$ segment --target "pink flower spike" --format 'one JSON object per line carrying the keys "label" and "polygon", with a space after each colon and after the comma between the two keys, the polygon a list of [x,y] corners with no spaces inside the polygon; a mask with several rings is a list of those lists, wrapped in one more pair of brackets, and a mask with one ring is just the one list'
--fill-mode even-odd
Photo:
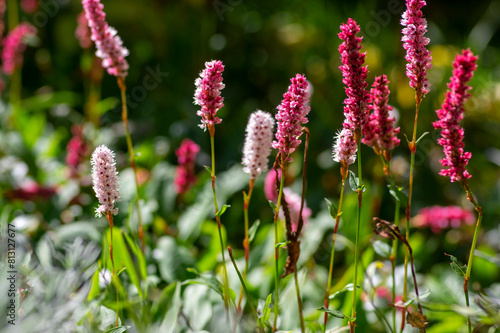
{"label": "pink flower spike", "polygon": [[124,78],[127,76],[129,67],[128,63],[125,58],[130,53],[123,45],[121,38],[117,35],[117,31],[108,25],[105,19],[106,14],[103,11],[103,6],[100,2],[100,0],[82,0],[83,8],[85,12],[88,23],[92,33],[91,38],[96,43],[96,56],[102,59],[102,66],[107,69],[108,73],[115,76]]}
{"label": "pink flower spike", "polygon": [[181,144],[181,146],[177,149],[175,153],[178,159],[179,164],[177,168],[177,172],[176,177],[174,182],[176,191],[176,193],[180,194],[184,193],[195,183],[197,179],[195,173],[195,162],[196,156],[200,150],[200,147],[190,139],[184,139]]}
{"label": "pink flower spike", "polygon": [[432,232],[437,233],[441,233],[442,230],[448,228],[458,228],[464,225],[470,225],[474,224],[475,218],[473,212],[469,210],[456,206],[433,206],[422,208],[419,212],[413,219],[413,223],[416,227],[423,228],[431,228]]}
{"label": "pink flower spike", "polygon": [[392,106],[388,105],[388,101],[390,92],[388,88],[389,81],[387,79],[386,75],[381,75],[383,76],[376,77],[370,93],[372,100],[372,106],[373,112],[369,117],[369,121],[363,129],[364,136],[362,140],[363,143],[373,148],[376,154],[382,154],[387,161],[391,161],[391,152],[395,147],[399,145],[400,141],[397,137],[400,129],[393,127],[395,118],[389,118],[389,112],[393,109]]}
{"label": "pink flower spike", "polygon": [[101,145],[96,148],[92,155],[91,160],[92,170],[93,188],[99,201],[100,206],[96,208],[96,216],[100,217],[108,212],[112,213],[114,215],[118,215],[118,208],[114,206],[115,202],[120,201],[119,182],[116,169],[116,166],[113,153],[106,145]]}
{"label": "pink flower spike", "polygon": [[11,75],[15,69],[21,67],[23,62],[23,53],[26,49],[25,38],[35,35],[37,33],[37,29],[29,23],[22,22],[8,34],[3,41],[2,59],[3,67],[4,74]]}
{"label": "pink flower spike", "polygon": [[437,141],[443,148],[445,158],[440,161],[444,168],[438,173],[443,176],[449,176],[451,182],[459,181],[462,185],[471,176],[466,169],[468,162],[471,157],[471,152],[464,152],[464,129],[460,127],[460,122],[464,116],[464,105],[466,101],[471,95],[467,92],[472,88],[466,84],[472,77],[476,68],[476,63],[477,57],[473,55],[471,51],[468,49],[462,51],[462,55],[457,55],[453,64],[453,74],[448,85],[448,90],[441,109],[436,111],[439,120],[433,123],[435,129],[441,129],[441,138]]}
{"label": "pink flower spike", "polygon": [[79,41],[80,46],[84,49],[90,48],[92,46],[91,33],[88,22],[85,12],[82,12],[78,15],[77,20],[78,24],[77,27],[75,31],[75,35],[76,37]]}
{"label": "pink flower spike", "polygon": [[[301,196],[297,194],[288,188],[284,188],[283,191],[284,197],[288,205],[288,209],[289,209],[292,227],[292,232],[296,232],[298,227],[300,210],[301,202]],[[304,202],[304,207],[302,212],[303,224],[306,225],[309,223],[309,218],[312,214],[311,209],[307,207],[306,202]],[[279,216],[281,219],[285,219],[284,213],[282,207],[280,207]]]}
{"label": "pink flower spike", "polygon": [[224,105],[223,103],[224,99],[221,95],[221,90],[226,86],[221,82],[223,81],[222,74],[224,70],[224,66],[220,60],[214,60],[205,63],[205,68],[199,75],[195,82],[196,89],[194,97],[194,103],[202,108],[196,113],[202,118],[200,127],[205,130],[208,128],[211,134],[214,129],[214,125],[221,123],[222,120],[216,116],[217,111],[221,109]]}
{"label": "pink flower spike", "polygon": [[347,128],[357,135],[361,135],[361,129],[368,121],[368,114],[369,94],[366,90],[368,85],[366,81],[367,73],[367,66],[363,66],[365,59],[365,53],[360,53],[362,37],[355,36],[360,30],[360,28],[353,19],[349,18],[346,24],[340,26],[341,31],[338,35],[343,41],[339,48],[341,59],[343,65],[339,67],[343,76],[343,83],[346,85],[345,90],[347,97],[344,101],[344,112],[346,119],[344,122],[344,128]]}
{"label": "pink flower spike", "polygon": [[347,166],[354,163],[356,159],[357,146],[354,134],[350,129],[345,128],[337,134],[333,148],[333,157],[334,161],[341,163]]}
{"label": "pink flower spike", "polygon": [[281,103],[277,108],[279,112],[275,115],[277,122],[277,131],[275,135],[276,140],[272,144],[272,148],[279,149],[282,159],[282,163],[294,161],[290,156],[301,142],[299,138],[302,132],[302,124],[308,123],[307,115],[310,111],[309,100],[310,94],[307,92],[308,84],[304,75],[296,74],[296,77],[290,79],[291,83],[288,88],[288,91],[283,95],[283,99]]}
{"label": "pink flower spike", "polygon": [[[276,171],[272,168],[267,174],[264,183],[264,191],[266,199],[275,202],[277,202],[278,196],[278,188],[276,185]],[[278,181],[282,180],[281,179],[281,171],[282,170],[278,169]]]}
{"label": "pink flower spike", "polygon": [[432,62],[431,52],[426,49],[426,45],[429,43],[429,39],[423,36],[427,31],[427,22],[422,13],[421,8],[427,3],[422,0],[406,0],[407,10],[403,13],[401,23],[404,27],[402,30],[403,35],[402,39],[403,43],[403,47],[406,51],[405,59],[408,62],[406,66],[406,73],[410,81],[410,86],[415,89],[419,98],[423,98],[429,91],[430,85],[427,79],[427,70],[432,67],[431,60]]}
{"label": "pink flower spike", "polygon": [[251,114],[246,130],[246,138],[243,150],[243,158],[242,163],[244,166],[243,171],[250,174],[251,179],[256,179],[261,172],[266,172],[268,169],[268,158],[271,151],[271,145],[273,134],[274,120],[270,114],[259,110]]}

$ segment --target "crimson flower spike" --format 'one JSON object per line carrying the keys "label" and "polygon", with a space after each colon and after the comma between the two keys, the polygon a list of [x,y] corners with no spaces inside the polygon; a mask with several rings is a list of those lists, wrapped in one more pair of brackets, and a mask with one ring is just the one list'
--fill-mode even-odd
{"label": "crimson flower spike", "polygon": [[444,168],[440,171],[440,175],[445,176],[449,176],[451,182],[458,181],[462,186],[471,176],[466,169],[468,162],[471,157],[471,152],[464,152],[464,129],[459,125],[464,116],[464,105],[466,101],[471,95],[467,92],[472,88],[466,84],[473,76],[476,65],[477,57],[468,49],[462,51],[462,55],[457,55],[453,64],[453,74],[449,83],[447,93],[441,109],[436,111],[439,120],[433,123],[434,128],[441,130],[441,138],[437,141],[443,148],[445,158],[440,161]]}

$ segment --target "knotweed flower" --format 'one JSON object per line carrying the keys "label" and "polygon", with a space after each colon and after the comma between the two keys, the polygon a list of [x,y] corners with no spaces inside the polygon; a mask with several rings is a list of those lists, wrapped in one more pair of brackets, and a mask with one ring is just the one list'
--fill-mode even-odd
{"label": "knotweed flower", "polygon": [[118,173],[116,170],[116,166],[113,153],[106,145],[101,145],[96,148],[92,155],[91,159],[92,171],[93,187],[100,204],[96,209],[96,216],[100,217],[107,214],[109,212],[114,215],[118,215],[118,208],[114,206],[120,199]]}
{"label": "knotweed flower", "polygon": [[293,161],[290,156],[301,142],[299,138],[301,134],[302,124],[308,123],[307,115],[310,111],[309,100],[310,94],[307,92],[308,84],[304,75],[298,74],[293,78],[291,78],[291,85],[289,85],[288,90],[283,96],[281,104],[277,107],[278,111],[276,115],[277,125],[277,132],[275,136],[276,140],[272,144],[272,148],[279,149],[282,159],[282,163]]}
{"label": "knotweed flower", "polygon": [[[283,190],[284,197],[286,201],[290,213],[290,217],[292,225],[292,232],[296,232],[298,227],[300,210],[301,204],[301,197],[290,189],[285,187]],[[306,206],[306,202],[304,202],[304,207],[302,213],[302,217],[304,225],[308,224],[309,218],[312,213],[311,209]],[[282,207],[280,207],[279,218],[284,219],[285,218]]]}
{"label": "knotweed flower", "polygon": [[31,14],[35,12],[38,6],[38,0],[22,0],[21,3],[21,7],[25,13]]}
{"label": "knotweed flower", "polygon": [[[367,73],[367,66],[363,66],[365,58],[365,53],[360,53],[362,37],[355,36],[360,30],[360,28],[353,19],[349,18],[346,24],[340,26],[341,31],[338,35],[343,41],[339,48],[341,59],[343,65],[339,67],[343,76],[343,83],[346,85],[345,90],[347,97],[344,101],[344,112],[346,120],[343,125],[345,129],[350,129],[355,134],[361,136],[361,129],[368,121],[368,114],[369,94],[366,90],[368,85],[366,81]],[[357,136],[356,141],[361,139]]]}
{"label": "knotweed flower", "polygon": [[127,76],[129,67],[128,63],[125,58],[130,53],[123,45],[121,38],[117,35],[117,31],[108,25],[105,19],[106,14],[103,11],[103,6],[100,2],[100,0],[82,0],[83,8],[85,12],[88,23],[92,33],[91,38],[96,43],[96,56],[102,59],[102,66],[107,69],[108,74],[123,78]]}
{"label": "knotweed flower", "polygon": [[77,27],[75,31],[75,35],[79,42],[80,46],[84,49],[90,48],[92,46],[91,33],[91,29],[90,31],[88,20],[87,20],[85,12],[81,12],[78,16],[77,19],[77,23],[78,23]]}
{"label": "knotweed flower", "polygon": [[83,135],[81,126],[75,124],[71,129],[73,136],[66,146],[67,155],[65,160],[66,164],[69,169],[69,177],[74,177],[77,175],[79,166],[82,162],[86,155],[88,150],[88,146]]}
{"label": "knotweed flower", "polygon": [[356,140],[353,132],[349,128],[345,128],[338,132],[333,146],[333,160],[342,164],[341,171],[342,177],[347,176],[347,170],[348,166],[354,163],[356,159],[357,147]]}
{"label": "knotweed flower", "polygon": [[389,118],[389,113],[393,108],[388,103],[389,95],[388,82],[386,75],[381,75],[383,76],[376,77],[370,93],[372,100],[372,106],[373,112],[369,117],[369,122],[363,128],[364,136],[362,140],[363,143],[373,148],[376,154],[382,154],[387,162],[391,160],[392,150],[399,145],[400,141],[397,137],[400,129],[392,127],[396,118]]}
{"label": "knotweed flower", "polygon": [[259,110],[251,114],[246,130],[246,139],[244,144],[242,165],[244,165],[243,171],[250,174],[251,179],[255,179],[259,176],[261,172],[266,172],[268,169],[268,158],[271,151],[271,145],[273,134],[274,120],[270,114]]}
{"label": "knotweed flower", "polygon": [[[276,185],[276,173],[275,169],[271,169],[267,174],[264,183],[264,191],[266,199],[275,202],[277,202],[278,196],[278,188]],[[282,180],[281,179],[281,171],[282,170],[278,169],[278,181]]]}
{"label": "knotweed flower", "polygon": [[445,158],[440,161],[444,168],[438,173],[443,176],[449,176],[451,182],[459,181],[462,185],[471,176],[466,169],[468,162],[471,157],[471,152],[464,152],[464,129],[460,127],[460,122],[464,116],[464,103],[471,95],[467,92],[472,88],[466,84],[472,77],[476,68],[476,63],[477,57],[473,55],[471,51],[468,49],[463,51],[461,55],[457,55],[453,64],[453,74],[449,83],[447,93],[441,109],[436,111],[439,120],[433,123],[435,129],[441,129],[441,138],[437,141],[443,148]]}
{"label": "knotweed flower", "polygon": [[176,191],[179,194],[184,193],[195,183],[197,179],[195,173],[195,162],[196,156],[200,150],[200,147],[195,143],[189,139],[184,139],[181,144],[181,146],[177,149],[175,153],[178,159],[178,164],[176,177],[174,182]]}
{"label": "knotweed flower", "polygon": [[429,83],[427,79],[427,70],[431,68],[432,64],[431,52],[426,49],[426,45],[429,43],[429,39],[423,36],[427,31],[427,22],[422,13],[421,8],[427,3],[422,0],[406,0],[407,9],[402,15],[401,25],[406,27],[402,29],[403,36],[402,39],[403,43],[403,47],[406,51],[405,59],[408,62],[406,66],[406,74],[410,80],[409,84],[413,88],[423,97],[429,92]]}
{"label": "knotweed flower", "polygon": [[22,22],[8,34],[3,41],[2,60],[4,73],[8,75],[12,74],[16,68],[21,67],[23,62],[23,53],[26,48],[25,39],[26,37],[35,35],[37,31],[35,27],[28,23]]}
{"label": "knotweed flower", "polygon": [[456,206],[433,206],[422,208],[419,212],[413,219],[413,224],[417,227],[423,228],[426,227],[431,228],[432,232],[439,233],[444,229],[449,228],[458,228],[464,225],[470,225],[474,224],[475,218],[473,213],[469,210]]}
{"label": "knotweed flower", "polygon": [[196,89],[194,99],[195,104],[202,108],[196,113],[202,118],[200,127],[205,130],[208,128],[211,134],[214,129],[214,125],[221,123],[222,120],[216,116],[217,111],[221,109],[224,105],[223,103],[224,99],[221,95],[221,91],[225,86],[222,82],[222,74],[224,70],[224,66],[221,61],[215,60],[205,63],[205,68],[199,75],[195,82]]}

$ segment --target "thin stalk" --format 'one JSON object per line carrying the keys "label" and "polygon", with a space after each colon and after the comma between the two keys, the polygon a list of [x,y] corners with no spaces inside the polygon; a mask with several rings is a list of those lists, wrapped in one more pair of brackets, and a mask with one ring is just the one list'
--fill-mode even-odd
{"label": "thin stalk", "polygon": [[116,327],[118,327],[119,323],[119,301],[118,284],[116,272],[114,263],[113,252],[113,215],[108,211],[106,215],[108,222],[110,226],[110,243],[109,247],[110,257],[112,265],[112,281],[113,281],[115,285],[116,297],[117,306],[116,311]]}
{"label": "thin stalk", "polygon": [[243,277],[238,268],[234,258],[232,250],[230,246],[228,246],[228,252],[233,265],[235,269],[240,280],[240,282],[248,300],[249,305],[251,309],[253,315],[259,327],[258,328],[259,332],[261,331],[261,327],[259,324],[259,320],[257,312],[254,304],[250,294],[247,288]]}
{"label": "thin stalk", "polygon": [[138,219],[139,226],[138,227],[138,232],[141,243],[141,248],[144,253],[145,247],[143,230],[142,221],[142,217],[140,205],[139,186],[138,176],[135,161],[135,157],[131,138],[128,125],[128,116],[126,100],[126,87],[125,83],[124,78],[118,76],[118,85],[121,91],[122,111],[122,118],[125,130],[130,162],[134,173],[135,179],[136,200]]}
{"label": "thin stalk", "polygon": [[[475,200],[473,195],[468,186],[466,180],[463,185],[467,193],[467,197],[471,203],[475,206],[475,210],[477,211],[477,219],[473,239],[469,256],[466,274],[464,278],[464,282],[463,286],[465,298],[466,300],[466,304],[468,308],[470,307],[469,300],[468,289],[469,291],[469,283],[472,267],[473,259],[477,241],[478,234],[483,215],[482,208]],[[473,332],[472,331],[471,319],[469,313],[468,318],[468,329],[469,333]]]}
{"label": "thin stalk", "polygon": [[9,31],[11,31],[17,26],[19,22],[18,11],[18,5],[19,1],[17,0],[9,0],[8,3],[7,7],[8,17],[8,25]]}
{"label": "thin stalk", "polygon": [[[393,241],[392,246],[392,254],[390,260],[391,260],[392,280],[392,303],[395,304],[396,294],[396,290],[395,271],[397,260],[397,254],[398,242],[396,237]],[[397,199],[396,201],[394,219],[394,223],[397,227],[399,220],[400,203]],[[392,310],[393,318],[393,322],[394,332],[398,331],[397,330],[396,325],[396,307],[394,306]]]}
{"label": "thin stalk", "polygon": [[[415,96],[416,103],[414,125],[412,139],[409,143],[409,147],[411,155],[410,164],[410,172],[409,185],[408,202],[406,208],[406,238],[409,243],[410,229],[410,223],[412,195],[413,189],[414,173],[415,155],[417,148],[416,140],[417,132],[418,120],[418,116],[420,105],[422,99],[421,92],[421,87],[417,86]],[[403,302],[406,302],[407,298],[407,288],[408,254],[408,250],[406,247],[405,254],[405,267],[403,295]],[[403,315],[401,327],[401,331],[403,331],[405,324],[405,312],[403,312]]]}
{"label": "thin stalk", "polygon": [[300,320],[301,332],[303,333],[307,332],[305,330],[305,326],[303,314],[303,306],[302,301],[300,295],[300,290],[298,278],[297,268],[295,268],[294,275],[296,291],[297,297],[299,314]]}
{"label": "thin stalk", "polygon": [[[329,307],[329,293],[331,286],[333,267],[334,260],[335,250],[336,237],[341,216],[342,212],[341,208],[342,208],[343,197],[345,185],[345,177],[343,177],[341,187],[340,196],[337,213],[335,221],[335,225],[334,229],[331,254],[330,259],[329,271],[326,291],[324,301],[324,307],[327,308]],[[326,332],[326,327],[328,318],[328,314],[325,312],[324,317],[324,323],[323,332]]]}
{"label": "thin stalk", "polygon": [[[361,141],[359,138],[358,143],[358,150],[357,154],[358,162],[358,171],[359,183],[357,191],[358,196],[357,217],[356,233],[355,242],[355,265],[354,272],[353,295],[353,301],[351,317],[354,318],[356,317],[356,310],[357,296],[356,298],[357,290],[358,264],[359,260],[359,245],[360,223],[361,217],[362,199],[362,195],[363,191],[362,186],[362,174],[361,151]],[[355,323],[353,320],[350,324],[350,332],[353,333],[355,332]]]}
{"label": "thin stalk", "polygon": [[[249,226],[248,209],[254,187],[255,179],[251,178],[249,182],[249,189],[248,194],[244,194],[244,214],[245,234],[245,238],[243,242],[243,246],[245,250],[245,267],[243,273],[243,280],[245,280],[248,269],[249,255],[250,251],[249,230]],[[241,289],[237,308],[239,312],[241,309],[241,304],[243,297],[243,284]]]}
{"label": "thin stalk", "polygon": [[219,210],[216,196],[215,181],[216,178],[215,173],[215,159],[214,140],[214,136],[213,131],[210,132],[211,152],[211,156],[212,164],[211,173],[212,189],[213,193],[216,219],[218,230],[223,264],[224,280],[224,302],[226,310],[226,313],[229,319],[229,311],[228,302],[229,288],[227,271],[224,250],[224,245],[222,235],[220,218],[217,214]]}
{"label": "thin stalk", "polygon": [[272,332],[275,332],[277,327],[277,320],[279,312],[279,304],[278,306],[279,300],[279,249],[277,245],[278,243],[278,222],[279,208],[281,204],[281,201],[284,184],[284,180],[286,176],[286,169],[283,165],[284,161],[286,158],[282,156],[281,176],[280,185],[277,203],[274,216],[275,252],[275,296],[274,315],[274,319],[273,323]]}

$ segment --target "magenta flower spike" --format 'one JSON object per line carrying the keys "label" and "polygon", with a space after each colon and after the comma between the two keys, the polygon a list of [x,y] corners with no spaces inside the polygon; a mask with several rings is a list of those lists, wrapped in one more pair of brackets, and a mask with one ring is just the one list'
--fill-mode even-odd
{"label": "magenta flower spike", "polygon": [[430,227],[433,233],[440,233],[447,228],[458,228],[464,225],[474,225],[475,219],[473,212],[469,210],[456,206],[432,206],[420,209],[419,213],[413,218],[413,224],[418,228]]}
{"label": "magenta flower spike", "polygon": [[221,95],[221,90],[226,86],[221,82],[223,81],[222,74],[224,70],[224,66],[220,60],[214,60],[205,63],[205,68],[199,75],[195,82],[196,89],[194,99],[194,103],[202,108],[196,113],[202,118],[200,127],[205,130],[208,128],[211,135],[213,137],[214,125],[222,122],[222,120],[216,116],[217,111],[221,109],[224,105],[224,99]]}
{"label": "magenta flower spike", "polygon": [[293,161],[290,156],[301,142],[300,137],[302,129],[302,124],[308,123],[307,115],[310,111],[309,100],[310,94],[307,92],[308,84],[304,75],[298,74],[295,77],[290,79],[291,83],[288,88],[288,91],[284,94],[281,104],[277,107],[278,111],[276,115],[277,125],[277,131],[275,135],[276,140],[272,142],[272,147],[278,149],[282,157],[282,163]]}
{"label": "magenta flower spike", "polygon": [[26,45],[24,40],[26,37],[35,35],[37,33],[37,29],[29,23],[22,22],[8,34],[3,41],[2,59],[3,67],[4,74],[11,75],[15,69],[21,67],[23,62],[23,53],[26,49]]}
{"label": "magenta flower spike", "polygon": [[66,146],[66,152],[67,152],[65,160],[69,171],[69,177],[73,178],[77,176],[79,167],[86,155],[88,150],[88,146],[83,134],[82,126],[78,125],[73,125],[71,129],[73,136]]}
{"label": "magenta flower spike", "polygon": [[[341,57],[342,65],[339,67],[343,76],[343,83],[346,85],[345,90],[347,97],[344,101],[344,113],[346,119],[343,124],[344,128],[350,129],[356,136],[361,136],[361,129],[368,121],[368,114],[369,94],[366,90],[368,85],[366,81],[367,73],[367,66],[363,66],[365,59],[365,53],[360,53],[362,37],[355,36],[359,33],[360,28],[353,19],[349,18],[348,21],[340,26],[341,31],[338,35],[344,42],[339,46],[339,50]],[[356,137],[356,141],[360,141],[360,137]]]}
{"label": "magenta flower spike", "polygon": [[85,12],[81,12],[77,17],[77,27],[75,31],[75,36],[78,40],[81,47],[84,49],[90,48],[92,46],[91,31],[89,27],[89,25]]}
{"label": "magenta flower spike", "polygon": [[268,169],[268,160],[271,150],[271,145],[273,136],[274,120],[270,114],[259,110],[251,114],[251,115],[246,128],[246,137],[243,150],[243,158],[242,163],[244,166],[243,171],[250,174],[251,179],[256,179],[262,172],[266,172]]}
{"label": "magenta flower spike", "polygon": [[108,73],[117,77],[125,78],[127,76],[129,67],[128,63],[125,58],[130,52],[122,45],[123,43],[116,30],[108,25],[105,19],[106,14],[103,11],[103,6],[100,2],[100,0],[82,0],[83,8],[85,12],[91,32],[91,39],[95,42],[96,48],[96,56],[102,59],[102,66],[107,69]]}
{"label": "magenta flower spike", "polygon": [[371,89],[370,94],[372,98],[372,106],[373,112],[370,114],[368,123],[363,128],[364,136],[362,140],[363,143],[373,148],[376,154],[383,154],[384,159],[388,162],[391,160],[392,154],[391,152],[401,141],[397,138],[400,128],[393,128],[395,118],[389,118],[389,112],[393,109],[392,106],[388,105],[388,101],[390,92],[388,88],[389,81],[387,79],[386,75],[381,75],[383,76],[376,77]]}
{"label": "magenta flower spike", "polygon": [[107,214],[109,212],[114,215],[118,215],[118,208],[114,206],[116,202],[120,201],[119,182],[116,169],[114,154],[107,146],[101,145],[96,148],[91,157],[92,173],[93,187],[100,204],[96,209],[96,216],[100,217]]}
{"label": "magenta flower spike", "polygon": [[[405,59],[408,62],[406,66],[406,74],[410,80],[409,85],[415,89],[420,100],[429,92],[430,85],[427,79],[427,70],[432,67],[431,60],[432,62],[431,52],[426,49],[426,45],[429,43],[429,39],[423,36],[427,31],[427,22],[422,13],[421,8],[427,4],[422,0],[406,0],[407,10],[403,13],[401,23],[404,27],[402,30],[403,35],[402,39],[403,43],[403,47],[406,51]],[[418,104],[421,101],[417,100]]]}
{"label": "magenta flower spike", "polygon": [[464,152],[464,129],[460,127],[460,122],[464,116],[464,105],[466,101],[471,95],[467,92],[472,88],[466,84],[473,76],[476,66],[477,57],[473,55],[471,51],[468,49],[462,51],[462,55],[457,55],[453,64],[453,74],[448,85],[449,90],[446,93],[442,108],[436,111],[439,120],[433,123],[435,129],[441,129],[441,138],[437,141],[443,148],[445,158],[440,161],[444,168],[438,173],[443,176],[449,176],[451,182],[458,181],[463,185],[471,176],[466,169],[468,162],[471,157],[471,152]]}
{"label": "magenta flower spike", "polygon": [[175,153],[178,159],[178,164],[176,177],[174,182],[176,191],[176,193],[180,194],[184,193],[195,183],[197,179],[195,173],[195,162],[196,156],[200,150],[200,147],[196,143],[189,139],[184,139],[179,147]]}

